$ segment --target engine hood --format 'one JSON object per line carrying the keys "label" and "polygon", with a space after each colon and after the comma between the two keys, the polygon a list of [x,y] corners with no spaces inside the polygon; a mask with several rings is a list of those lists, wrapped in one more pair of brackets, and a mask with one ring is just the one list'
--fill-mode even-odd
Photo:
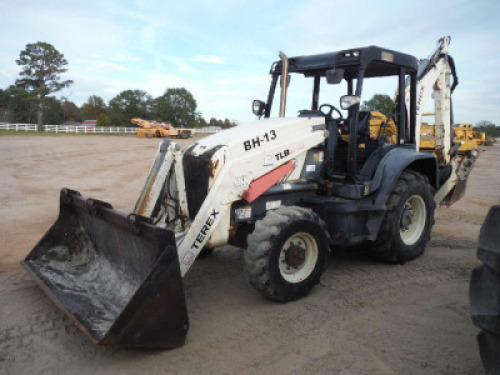
{"label": "engine hood", "polygon": [[[232,128],[225,130],[202,139],[197,142],[191,151],[193,155],[200,155],[209,150],[219,146],[227,146],[233,151],[248,151],[248,145],[245,149],[245,142],[259,141],[263,147],[275,140],[284,141],[285,137],[290,138],[294,138],[303,132],[310,133],[315,125],[324,125],[324,118],[304,118],[294,117],[292,118],[271,118],[246,122]],[[253,146],[255,142],[250,144]]]}

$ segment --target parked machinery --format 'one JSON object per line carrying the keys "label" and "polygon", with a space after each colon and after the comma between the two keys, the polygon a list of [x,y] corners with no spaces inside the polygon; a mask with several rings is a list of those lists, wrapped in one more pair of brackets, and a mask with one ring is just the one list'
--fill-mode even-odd
{"label": "parked machinery", "polygon": [[136,132],[140,138],[153,137],[162,137],[175,138],[186,139],[192,136],[191,130],[185,129],[177,129],[173,127],[171,123],[160,122],[154,121],[149,121],[139,118],[133,118],[131,122],[140,128],[136,128]]}
{"label": "parked machinery", "polygon": [[[464,152],[474,150],[481,144],[481,136],[480,132],[474,131],[472,124],[468,123],[460,123],[454,125],[454,132],[455,136],[454,141],[455,143],[460,145],[458,149],[459,152]],[[479,138],[476,137],[479,135]]]}

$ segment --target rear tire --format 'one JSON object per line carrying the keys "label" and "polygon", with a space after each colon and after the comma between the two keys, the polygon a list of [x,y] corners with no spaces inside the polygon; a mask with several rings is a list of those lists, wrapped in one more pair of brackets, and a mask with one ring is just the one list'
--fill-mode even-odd
{"label": "rear tire", "polygon": [[376,240],[371,246],[371,256],[377,260],[389,263],[403,263],[414,259],[423,254],[427,243],[430,239],[431,230],[434,223],[435,202],[432,189],[427,178],[421,174],[407,169],[402,173],[393,190],[387,202],[387,209]]}
{"label": "rear tire", "polygon": [[319,283],[321,275],[327,266],[327,260],[330,253],[329,236],[325,223],[312,211],[301,207],[291,206],[289,207],[281,207],[274,211],[268,211],[264,219],[256,221],[253,233],[249,235],[247,240],[248,246],[244,254],[245,271],[252,285],[270,299],[284,302],[298,299],[307,295],[314,286]]}

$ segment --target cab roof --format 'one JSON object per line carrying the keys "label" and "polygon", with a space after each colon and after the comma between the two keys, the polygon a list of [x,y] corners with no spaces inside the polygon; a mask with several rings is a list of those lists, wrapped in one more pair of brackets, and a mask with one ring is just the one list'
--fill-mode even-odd
{"label": "cab roof", "polygon": [[[336,68],[344,68],[344,79],[356,78],[360,69],[366,68],[365,77],[390,76],[399,74],[400,68],[405,68],[408,73],[416,72],[418,68],[418,60],[416,57],[384,48],[375,46],[364,47],[313,55],[299,56],[289,58],[289,72],[298,73],[302,73],[306,76],[324,76],[328,70]],[[281,59],[272,65],[270,74],[281,74],[282,64]]]}

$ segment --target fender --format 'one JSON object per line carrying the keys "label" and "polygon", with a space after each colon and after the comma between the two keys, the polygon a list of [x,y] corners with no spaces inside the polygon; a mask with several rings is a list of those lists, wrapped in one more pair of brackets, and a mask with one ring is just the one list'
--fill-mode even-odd
{"label": "fender", "polygon": [[406,147],[399,147],[391,150],[383,157],[375,173],[373,181],[370,187],[371,191],[376,192],[373,196],[373,207],[384,207],[384,209],[371,212],[365,224],[367,230],[374,239],[377,237],[380,226],[385,215],[385,205],[395,185],[403,171],[408,169],[413,170],[422,174],[429,178],[430,183],[436,190],[439,186],[439,180],[438,176],[439,172],[437,159],[433,154],[418,152],[414,148]]}
{"label": "fender", "polygon": [[409,169],[420,173],[424,175],[428,178],[430,183],[435,189],[439,189],[439,180],[438,176],[439,172],[438,163],[436,157],[430,153],[417,152],[413,147],[399,147],[391,150],[382,158],[374,176],[373,181],[370,186],[371,192],[376,192],[374,204],[385,204],[397,181],[404,170]]}

